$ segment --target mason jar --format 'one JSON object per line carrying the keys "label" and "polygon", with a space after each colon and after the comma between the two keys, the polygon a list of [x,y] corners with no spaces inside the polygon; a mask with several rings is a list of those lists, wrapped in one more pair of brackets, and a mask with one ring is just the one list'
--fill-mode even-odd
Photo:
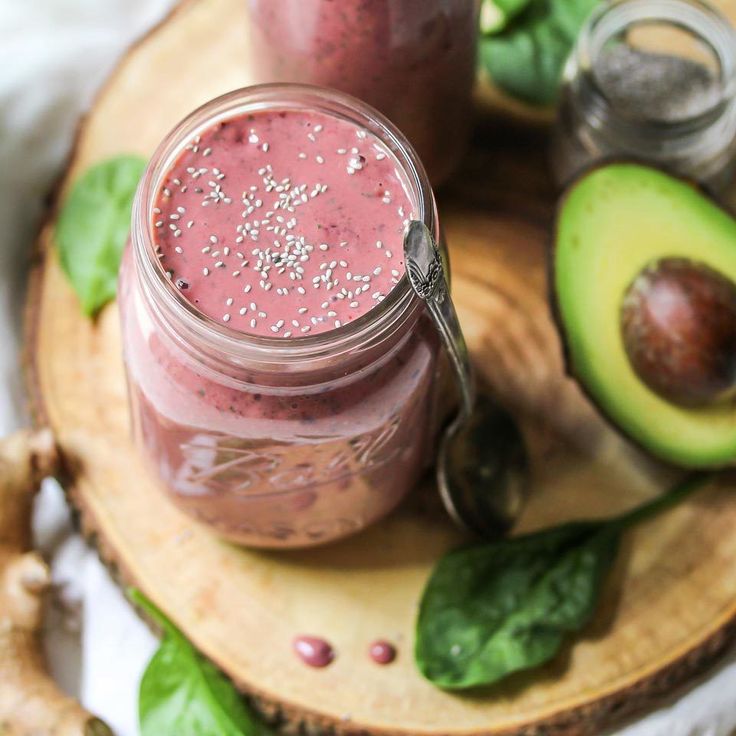
{"label": "mason jar", "polygon": [[335,88],[356,96],[380,110],[404,133],[418,152],[435,185],[445,179],[457,164],[466,147],[472,118],[471,94],[475,77],[478,0],[247,0],[250,12],[250,68],[257,82],[299,82]]}
{"label": "mason jar", "polygon": [[711,5],[700,0],[608,0],[597,6],[584,26],[565,68],[561,99],[552,150],[552,171],[561,186],[596,161],[618,157],[629,157],[662,166],[722,193],[732,184],[736,146],[736,33],[726,18]]}
{"label": "mason jar", "polygon": [[286,339],[242,333],[201,313],[169,279],[154,244],[155,196],[167,172],[187,144],[218,121],[258,110],[312,110],[355,123],[376,136],[392,153],[406,183],[415,218],[423,221],[439,240],[440,232],[434,198],[424,168],[402,134],[387,120],[366,104],[338,92],[294,85],[249,87],[216,99],[191,114],[166,137],[153,156],[139,186],[133,206],[131,238],[122,262],[119,297],[124,351],[135,443],[160,485],[179,508],[227,539],[257,547],[301,547],[327,542],[356,532],[390,512],[413,486],[427,465],[436,435],[435,392],[438,375],[438,340],[422,304],[403,275],[387,296],[355,321],[322,333]]}

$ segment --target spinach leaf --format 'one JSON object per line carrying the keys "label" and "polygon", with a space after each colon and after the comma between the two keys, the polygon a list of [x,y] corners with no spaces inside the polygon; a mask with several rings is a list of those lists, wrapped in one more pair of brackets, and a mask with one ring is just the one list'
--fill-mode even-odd
{"label": "spinach leaf", "polygon": [[130,230],[131,208],[135,190],[147,163],[137,156],[120,156],[105,161],[92,167],[76,182],[62,208],[56,227],[56,238],[59,248],[61,264],[79,297],[85,314],[93,315],[115,296],[120,259]]}
{"label": "spinach leaf", "polygon": [[499,32],[480,39],[480,58],[493,80],[509,94],[529,103],[539,105],[549,104],[555,101],[564,63],[574,44],[581,27],[599,0],[531,0],[527,7]]}
{"label": "spinach leaf", "polygon": [[176,627],[138,591],[129,591],[130,598],[145,610],[164,630],[164,638],[159,648],[150,661],[140,683],[139,698],[139,717],[141,736],[269,736],[272,732],[257,720],[228,679],[196,651]]}
{"label": "spinach leaf", "polygon": [[536,666],[550,659],[558,650],[566,633],[577,630],[588,620],[597,599],[602,575],[616,556],[619,532],[597,524],[575,524],[525,537],[476,546],[449,554],[437,566],[425,591],[420,608],[417,636],[416,659],[421,673],[436,685],[450,689],[493,683],[515,671]]}
{"label": "spinach leaf", "polygon": [[605,576],[615,559],[622,533],[630,526],[672,505],[704,484],[709,476],[692,476],[658,499],[616,519],[600,522],[575,522],[524,536],[475,545],[449,553],[438,563],[424,591],[417,621],[415,659],[420,672],[437,686],[447,689],[459,689],[492,684],[514,672],[535,667],[549,660],[557,653],[567,636],[583,627],[594,612]]}

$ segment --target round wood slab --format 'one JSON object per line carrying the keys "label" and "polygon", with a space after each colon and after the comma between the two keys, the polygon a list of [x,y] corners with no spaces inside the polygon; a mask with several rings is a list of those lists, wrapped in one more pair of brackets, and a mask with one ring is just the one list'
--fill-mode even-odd
{"label": "round wood slab", "polygon": [[[29,293],[27,328],[28,375],[37,420],[53,426],[70,473],[69,493],[86,531],[123,584],[137,586],[175,621],[191,640],[266,711],[280,716],[286,732],[471,736],[507,734],[593,734],[622,715],[647,707],[714,661],[735,635],[736,605],[736,504],[725,482],[629,534],[597,616],[576,644],[539,672],[517,676],[493,690],[461,696],[442,693],[420,677],[412,662],[413,624],[421,589],[437,557],[461,540],[437,508],[430,480],[390,519],[352,539],[321,549],[283,553],[248,551],[221,542],[170,506],[141,466],[131,446],[116,306],[109,305],[95,322],[85,319],[57,260],[51,219],[41,234]],[[440,212],[450,242],[455,292],[465,330],[481,371],[523,423],[534,460],[534,490],[519,529],[531,529],[579,516],[604,516],[638,503],[665,487],[669,474],[637,453],[607,427],[564,374],[559,343],[547,308],[544,260],[554,193],[544,172],[545,128],[531,128],[482,114],[472,154],[454,180],[439,194]],[[124,58],[84,121],[59,197],[88,165],[124,151],[147,155],[176,121],[205,100],[248,82],[245,0],[188,0]],[[291,639],[301,632],[328,636],[339,652],[335,663],[321,671],[307,668],[292,654]],[[400,654],[395,664],[380,668],[367,658],[368,643],[381,636],[397,643]]]}

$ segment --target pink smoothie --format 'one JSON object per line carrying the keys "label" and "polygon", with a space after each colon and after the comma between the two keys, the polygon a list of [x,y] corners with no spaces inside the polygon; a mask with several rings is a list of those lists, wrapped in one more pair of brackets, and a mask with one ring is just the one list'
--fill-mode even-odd
{"label": "pink smoothie", "polygon": [[301,82],[339,89],[366,101],[389,117],[415,146],[434,183],[443,180],[457,163],[464,150],[472,117],[471,92],[475,76],[478,1],[474,0],[246,0],[250,9],[250,68],[258,82]]}
{"label": "pink smoothie", "polygon": [[404,273],[402,239],[405,225],[413,215],[413,207],[395,159],[377,137],[351,123],[316,112],[297,110],[251,114],[220,123],[191,141],[162,184],[155,213],[155,239],[163,265],[183,294],[207,316],[241,332],[272,337],[291,338],[328,331],[357,319],[386,297]]}
{"label": "pink smoothie", "polygon": [[[434,402],[438,347],[436,334],[421,308],[409,310],[405,325],[345,356],[328,352],[318,369],[295,370],[275,363],[267,370],[257,361],[232,361],[181,338],[175,317],[166,317],[141,280],[141,260],[155,249],[167,274],[186,299],[231,336],[252,343],[255,336],[277,338],[280,349],[317,335],[345,334],[351,323],[375,308],[403,276],[403,224],[414,215],[416,190],[409,187],[402,165],[377,137],[352,122],[326,113],[282,108],[226,119],[179,144],[182,151],[155,190],[145,193],[153,204],[152,221],[133,228],[133,242],[123,258],[119,292],[126,366],[137,447],[178,507],[232,541],[263,547],[294,547],[323,543],[355,532],[393,510],[426,466],[435,428]],[[151,233],[149,243],[139,233]]]}

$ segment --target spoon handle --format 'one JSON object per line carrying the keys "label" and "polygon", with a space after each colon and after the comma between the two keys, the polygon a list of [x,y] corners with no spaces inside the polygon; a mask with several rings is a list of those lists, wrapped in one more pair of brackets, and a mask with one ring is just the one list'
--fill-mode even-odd
{"label": "spoon handle", "polygon": [[412,220],[407,230],[404,247],[407,275],[417,295],[424,300],[441,337],[457,379],[462,401],[459,416],[455,419],[458,425],[471,415],[476,396],[474,375],[468,351],[450,294],[441,258],[433,237],[424,223]]}

